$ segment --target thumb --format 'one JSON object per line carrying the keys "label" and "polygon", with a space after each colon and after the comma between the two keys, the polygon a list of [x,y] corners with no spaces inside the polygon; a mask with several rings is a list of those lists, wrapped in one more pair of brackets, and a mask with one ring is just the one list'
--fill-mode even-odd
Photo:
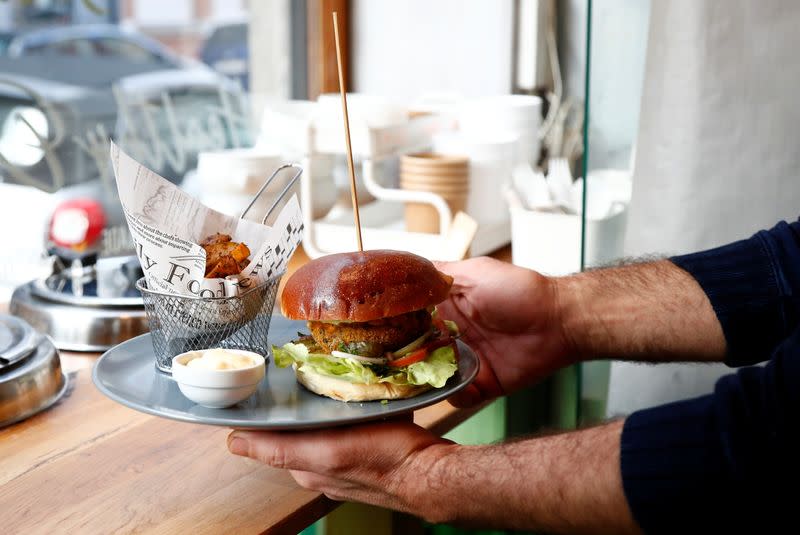
{"label": "thumb", "polygon": [[455,264],[458,262],[450,261],[444,261],[434,260],[433,263],[436,268],[440,271],[447,273],[451,272],[453,268],[453,264]]}
{"label": "thumb", "polygon": [[463,260],[453,261],[434,261],[434,266],[439,270],[457,279],[461,278],[466,279],[471,279],[476,275],[481,272],[483,266],[487,268],[492,266],[483,264],[487,261],[487,257],[475,257]]}
{"label": "thumb", "polygon": [[470,268],[467,260],[463,260],[459,261],[435,261],[433,262],[436,269],[454,279],[453,283],[456,288],[461,287],[466,281],[470,279]]}

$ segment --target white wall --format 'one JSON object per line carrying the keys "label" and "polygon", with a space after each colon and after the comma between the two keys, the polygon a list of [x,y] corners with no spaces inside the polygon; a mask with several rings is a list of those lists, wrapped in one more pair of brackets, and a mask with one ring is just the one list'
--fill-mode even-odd
{"label": "white wall", "polygon": [[475,96],[509,93],[511,89],[512,29],[512,0],[405,0],[400,2],[389,0],[352,0],[353,19],[351,30],[352,90],[364,93],[411,99],[430,93],[452,93],[465,96]]}

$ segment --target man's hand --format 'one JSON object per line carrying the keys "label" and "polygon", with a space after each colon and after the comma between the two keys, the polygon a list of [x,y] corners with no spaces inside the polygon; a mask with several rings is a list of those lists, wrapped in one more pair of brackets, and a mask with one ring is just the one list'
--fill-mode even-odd
{"label": "man's hand", "polygon": [[410,513],[431,522],[559,533],[639,533],[623,494],[619,456],[622,421],[575,432],[496,445],[462,446],[444,440],[409,422],[393,422],[302,432],[264,432],[234,431],[227,440],[231,453],[250,457],[273,467],[288,469],[300,486],[321,492],[332,499],[362,502]]}
{"label": "man's hand", "polygon": [[725,355],[726,343],[721,327],[709,300],[697,282],[686,272],[666,260],[595,270],[563,277],[546,277],[533,271],[488,258],[474,258],[466,261],[436,264],[440,270],[454,276],[455,280],[449,299],[438,306],[443,317],[456,321],[462,331],[464,341],[480,356],[481,368],[476,381],[451,400],[456,405],[465,406],[506,394],[536,382],[558,369],[582,360],[607,359],[657,361],[721,361]]}
{"label": "man's hand", "polygon": [[417,499],[426,494],[427,475],[434,460],[450,448],[457,447],[409,421],[392,421],[386,423],[301,432],[267,432],[233,431],[228,438],[228,448],[232,453],[249,457],[276,468],[288,469],[293,477],[302,487],[318,491],[335,500],[362,502],[424,516],[434,516],[435,512],[425,510],[425,502]]}
{"label": "man's hand", "polygon": [[470,406],[484,400],[508,394],[524,386],[534,383],[560,368],[571,364],[570,354],[558,315],[556,290],[553,281],[533,271],[485,257],[458,262],[437,263],[437,268],[456,278],[449,299],[437,306],[443,318],[454,320],[460,328],[464,342],[479,355],[481,368],[475,381],[450,401],[457,406]]}

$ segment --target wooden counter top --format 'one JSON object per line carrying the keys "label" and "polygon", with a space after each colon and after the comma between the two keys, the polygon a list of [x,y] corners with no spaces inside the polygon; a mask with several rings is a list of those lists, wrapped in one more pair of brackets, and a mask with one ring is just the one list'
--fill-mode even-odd
{"label": "wooden counter top", "polygon": [[[208,533],[297,533],[340,505],[318,493],[300,488],[286,471],[269,468],[254,461],[229,454],[225,445],[229,429],[167,420],[131,410],[102,395],[91,382],[91,367],[98,354],[61,353],[63,367],[71,376],[70,392],[55,407],[19,423],[0,430],[0,504],[3,533],[189,533],[196,535]],[[470,417],[481,408],[459,411],[445,402],[415,412],[415,421],[441,435]],[[508,258],[507,249],[493,256]],[[295,267],[304,261],[300,255]]]}
{"label": "wooden counter top", "polygon": [[[76,372],[69,395],[54,407],[19,424],[0,430],[0,494],[4,533],[118,533],[122,532],[177,533],[297,533],[339,505],[318,493],[299,488],[286,471],[269,468],[254,461],[229,454],[225,445],[229,429],[171,421],[131,410],[106,398],[92,385],[89,367]],[[415,413],[415,421],[442,434],[476,412],[455,409],[444,402]]]}

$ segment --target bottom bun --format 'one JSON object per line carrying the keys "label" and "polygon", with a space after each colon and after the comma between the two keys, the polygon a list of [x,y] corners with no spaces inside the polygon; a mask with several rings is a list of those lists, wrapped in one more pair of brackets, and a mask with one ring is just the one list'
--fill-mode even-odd
{"label": "bottom bun", "polygon": [[376,383],[372,384],[354,383],[313,372],[300,369],[296,369],[296,376],[298,381],[309,390],[317,394],[341,401],[358,401],[389,400],[410,398],[420,394],[432,388],[431,385],[397,385],[389,383]]}

